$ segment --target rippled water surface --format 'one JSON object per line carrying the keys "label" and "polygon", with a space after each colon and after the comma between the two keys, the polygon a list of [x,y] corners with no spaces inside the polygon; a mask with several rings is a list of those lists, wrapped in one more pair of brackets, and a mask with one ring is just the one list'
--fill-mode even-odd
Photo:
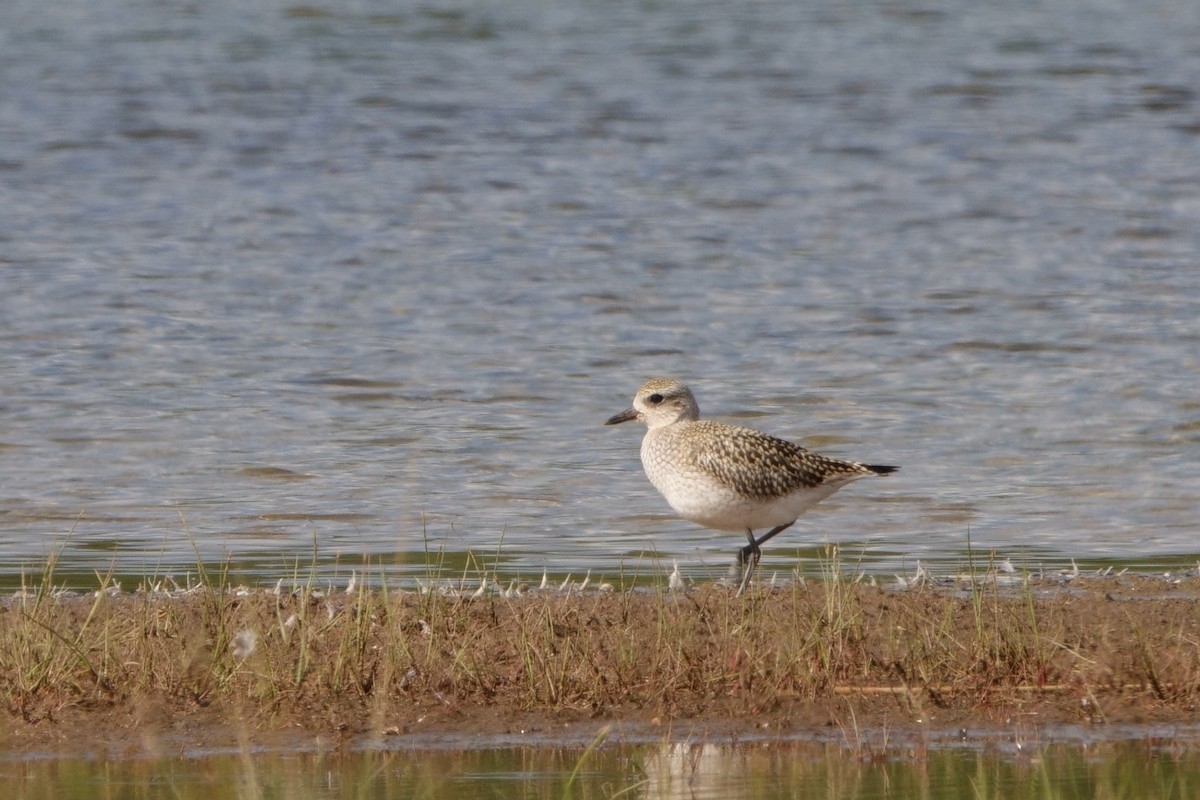
{"label": "rippled water surface", "polygon": [[678,560],[684,573],[722,571],[739,539],[675,519],[639,471],[636,426],[603,427],[647,375],[687,378],[707,413],[796,439],[829,454],[904,466],[898,475],[848,488],[772,543],[765,564],[786,571],[828,539],[870,572],[956,567],[970,545],[1030,567],[1092,562],[1175,570],[1196,564],[1200,473],[1200,3],[803,2],[508,3],[77,0],[8,0],[0,13],[0,571],[9,587],[59,549],[61,575],[157,576],[227,560],[235,576],[257,582],[311,567],[330,578],[364,568],[406,580],[426,569],[427,555],[481,553],[507,573],[651,574]]}

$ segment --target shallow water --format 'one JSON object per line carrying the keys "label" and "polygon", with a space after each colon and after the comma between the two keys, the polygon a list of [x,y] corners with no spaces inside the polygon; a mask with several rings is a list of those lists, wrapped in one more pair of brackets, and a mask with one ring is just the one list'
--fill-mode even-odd
{"label": "shallow water", "polygon": [[850,487],[775,541],[765,564],[786,572],[823,540],[840,542],[864,570],[956,569],[968,547],[1031,567],[1079,562],[1177,570],[1196,564],[1200,415],[1200,101],[1200,4],[757,3],[735,10],[723,2],[455,4],[369,0],[345,4],[11,0],[0,12],[0,582],[11,587],[60,548],[59,578],[86,585],[110,569],[130,583],[226,562],[237,580],[268,581],[301,570],[341,579],[370,559],[372,572],[411,581],[435,554],[488,556],[511,574],[651,574],[708,575],[727,566],[738,539],[674,519],[639,471],[635,426],[604,428],[646,375],[675,374],[690,380],[705,411],[798,440],[833,455],[904,465],[896,476]]}
{"label": "shallow water", "polygon": [[1194,751],[1168,739],[1115,743],[1033,745],[1010,741],[984,747],[860,753],[840,744],[790,743],[609,746],[587,752],[584,748],[510,748],[491,750],[375,751],[349,755],[253,754],[162,760],[0,762],[0,789],[17,798],[147,797],[338,798],[351,797],[458,798],[681,798],[703,800],[735,797],[774,798],[842,798],[849,800],[925,798],[1000,798],[1186,800],[1200,790],[1200,761]]}

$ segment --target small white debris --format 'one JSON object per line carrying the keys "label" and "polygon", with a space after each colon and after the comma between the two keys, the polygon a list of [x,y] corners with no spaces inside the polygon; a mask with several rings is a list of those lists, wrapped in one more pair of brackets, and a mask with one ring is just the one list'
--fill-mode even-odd
{"label": "small white debris", "polygon": [[549,584],[549,580],[548,575],[545,569],[544,570],[541,582],[538,588],[539,590],[543,590],[547,589]]}
{"label": "small white debris", "polygon": [[232,655],[239,660],[244,660],[253,653],[256,647],[257,639],[257,632],[247,629],[236,634],[233,638],[230,644],[230,650]]}
{"label": "small white debris", "polygon": [[344,591],[345,594],[350,595],[354,593],[357,582],[357,578],[356,571],[353,571]]}
{"label": "small white debris", "polygon": [[898,586],[903,589],[915,588],[924,585],[930,581],[930,577],[928,572],[919,560],[917,561],[916,570],[911,578],[907,578],[897,575],[896,577]]}
{"label": "small white debris", "polygon": [[669,575],[668,584],[669,590],[673,592],[679,591],[683,591],[686,587],[684,580],[678,568],[677,560],[673,560],[673,569]]}

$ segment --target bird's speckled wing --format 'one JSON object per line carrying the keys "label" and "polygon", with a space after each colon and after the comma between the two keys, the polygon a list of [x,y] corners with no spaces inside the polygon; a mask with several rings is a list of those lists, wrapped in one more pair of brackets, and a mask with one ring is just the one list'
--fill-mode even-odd
{"label": "bird's speckled wing", "polygon": [[759,499],[769,499],[786,495],[799,489],[811,488],[828,483],[837,483],[872,473],[869,469],[860,464],[827,458],[788,441],[749,429],[707,421],[699,421],[688,425],[683,434],[694,450],[696,467],[748,497]]}

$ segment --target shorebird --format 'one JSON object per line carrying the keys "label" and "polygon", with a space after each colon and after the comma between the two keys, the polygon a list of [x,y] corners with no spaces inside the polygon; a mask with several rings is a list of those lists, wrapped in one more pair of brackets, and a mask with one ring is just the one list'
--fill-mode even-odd
{"label": "shorebird", "polygon": [[[637,419],[648,425],[639,454],[648,479],[681,517],[713,530],[744,531],[749,542],[738,553],[740,580],[737,595],[743,594],[761,558],[761,545],[794,524],[800,515],[847,484],[862,477],[889,474],[899,467],[838,460],[814,453],[798,445],[752,429],[699,419],[699,408],[690,389],[681,380],[656,377],[645,382],[636,393],[632,407],[606,420],[608,426]],[[765,528],[770,529],[756,539],[753,530]]]}

